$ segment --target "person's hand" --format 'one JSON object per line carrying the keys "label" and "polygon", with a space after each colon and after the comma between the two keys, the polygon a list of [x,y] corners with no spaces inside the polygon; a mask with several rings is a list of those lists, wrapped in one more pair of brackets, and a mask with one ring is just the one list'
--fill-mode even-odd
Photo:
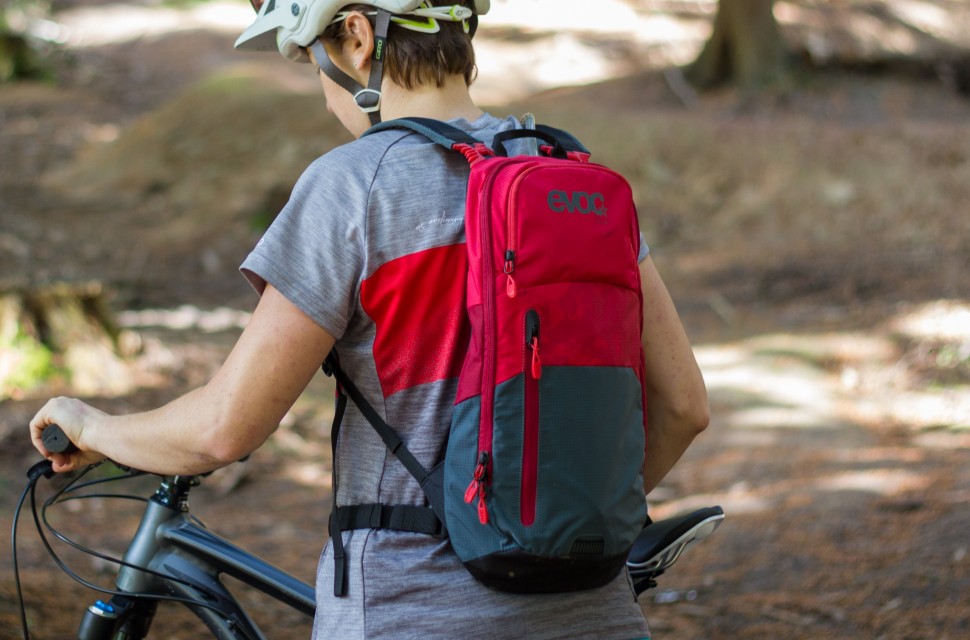
{"label": "person's hand", "polygon": [[[86,447],[84,440],[85,430],[98,420],[104,418],[106,414],[76,399],[60,397],[49,400],[30,422],[30,434],[32,442],[41,455],[52,462],[54,471],[59,473],[77,470],[104,460],[105,456]],[[49,452],[42,441],[42,434],[45,428],[53,424],[59,425],[70,440],[77,446],[78,450],[69,454],[62,454]]]}

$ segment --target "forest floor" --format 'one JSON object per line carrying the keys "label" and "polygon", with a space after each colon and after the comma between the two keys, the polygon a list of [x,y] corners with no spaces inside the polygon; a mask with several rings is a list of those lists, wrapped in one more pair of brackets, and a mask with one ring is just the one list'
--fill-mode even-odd
{"label": "forest floor", "polygon": [[[645,235],[691,335],[711,396],[712,424],[651,498],[654,518],[719,503],[728,516],[713,538],[696,546],[641,600],[656,638],[964,638],[970,628],[970,218],[970,101],[937,76],[907,71],[833,69],[801,73],[794,88],[745,100],[730,91],[685,95],[674,73],[625,69],[601,84],[556,89],[534,85],[531,97],[483,92],[479,99],[502,112],[534,111],[541,120],[568,128],[593,148],[594,158],[624,171],[636,190]],[[206,381],[230,349],[256,298],[235,269],[279,207],[300,170],[310,159],[347,139],[325,108],[312,70],[271,57],[233,55],[226,33],[200,30],[146,35],[132,42],[92,44],[71,48],[55,82],[3,86],[0,95],[0,289],[28,288],[56,281],[103,283],[117,319],[139,347],[123,362],[125,384],[82,392],[97,407],[120,413],[150,408]],[[248,460],[212,475],[193,495],[193,511],[219,533],[309,581],[325,537],[329,507],[331,382],[319,377],[268,443]],[[26,518],[20,525],[19,560],[33,638],[71,638],[80,612],[96,595],[74,584],[50,561]],[[0,401],[0,520],[7,523],[35,455],[26,438],[26,422],[51,393],[81,393],[57,381]],[[137,522],[137,506],[97,499],[57,510],[57,526],[96,546],[119,554]],[[274,639],[308,637],[308,620],[246,591],[245,599]],[[0,558],[0,638],[20,637],[9,553]],[[201,638],[197,623],[168,606],[153,638]],[[64,552],[81,574],[110,585],[110,565]],[[9,527],[1,527],[0,544],[9,549]],[[153,488],[141,479],[134,491],[147,495]]]}

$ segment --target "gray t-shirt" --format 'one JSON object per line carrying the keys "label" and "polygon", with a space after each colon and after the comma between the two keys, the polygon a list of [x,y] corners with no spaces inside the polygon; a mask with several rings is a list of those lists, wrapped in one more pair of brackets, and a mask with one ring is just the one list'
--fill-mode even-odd
{"label": "gray t-shirt", "polygon": [[[331,151],[311,164],[294,188],[291,199],[240,268],[260,293],[268,282],[336,338],[342,366],[379,413],[398,432],[421,463],[429,468],[443,455],[461,363],[464,277],[453,258],[464,249],[463,217],[468,162],[419,135],[397,130],[370,135]],[[516,595],[490,590],[468,575],[447,541],[424,535],[384,530],[356,530],[343,533],[348,561],[348,595],[333,597],[333,561],[328,543],[317,571],[315,638],[500,638],[614,638],[628,640],[648,637],[647,626],[625,572],[607,587],[578,593],[545,595]],[[338,504],[426,504],[420,487],[385,446],[354,405],[349,402],[338,442],[336,465]],[[503,121],[486,114],[472,123],[460,119],[450,123],[489,143],[498,131],[517,126],[514,117]]]}

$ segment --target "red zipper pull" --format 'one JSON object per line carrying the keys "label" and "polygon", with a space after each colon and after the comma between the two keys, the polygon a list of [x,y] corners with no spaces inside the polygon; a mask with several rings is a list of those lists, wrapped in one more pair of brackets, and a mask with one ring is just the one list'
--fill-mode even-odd
{"label": "red zipper pull", "polygon": [[478,492],[479,482],[477,479],[473,479],[466,491],[464,495],[464,499],[465,503],[470,503],[473,501],[476,494]]}
{"label": "red zipper pull", "polygon": [[477,495],[479,500],[477,508],[479,519],[482,524],[488,524],[488,516],[486,504],[487,467],[489,459],[488,452],[482,452],[474,472],[473,478],[464,495],[464,502],[471,504]]}
{"label": "red zipper pull", "polygon": [[506,293],[509,298],[515,298],[517,294],[517,286],[512,276],[515,266],[515,252],[510,249],[505,252],[504,272],[507,276],[507,282]]}
{"label": "red zipper pull", "polygon": [[488,524],[489,518],[486,503],[486,499],[485,495],[486,489],[484,482],[479,484],[479,492],[478,515],[480,523],[484,525]]}
{"label": "red zipper pull", "polygon": [[483,462],[479,462],[474,472],[473,478],[464,495],[464,499],[465,503],[471,503],[479,492],[479,488],[484,485],[485,465]]}
{"label": "red zipper pull", "polygon": [[534,336],[531,341],[532,353],[532,360],[531,365],[533,378],[537,380],[541,378],[542,372],[542,366],[539,348],[539,343],[538,336]]}

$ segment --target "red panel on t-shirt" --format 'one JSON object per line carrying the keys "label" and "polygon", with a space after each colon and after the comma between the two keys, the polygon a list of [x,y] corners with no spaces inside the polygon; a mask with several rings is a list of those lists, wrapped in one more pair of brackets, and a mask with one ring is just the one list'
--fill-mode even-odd
{"label": "red panel on t-shirt", "polygon": [[393,260],[383,265],[361,284],[361,305],[375,323],[376,333],[373,354],[384,397],[388,397],[401,390],[440,380],[458,377],[469,335],[465,306],[465,284],[467,261],[465,244],[430,249]]}

